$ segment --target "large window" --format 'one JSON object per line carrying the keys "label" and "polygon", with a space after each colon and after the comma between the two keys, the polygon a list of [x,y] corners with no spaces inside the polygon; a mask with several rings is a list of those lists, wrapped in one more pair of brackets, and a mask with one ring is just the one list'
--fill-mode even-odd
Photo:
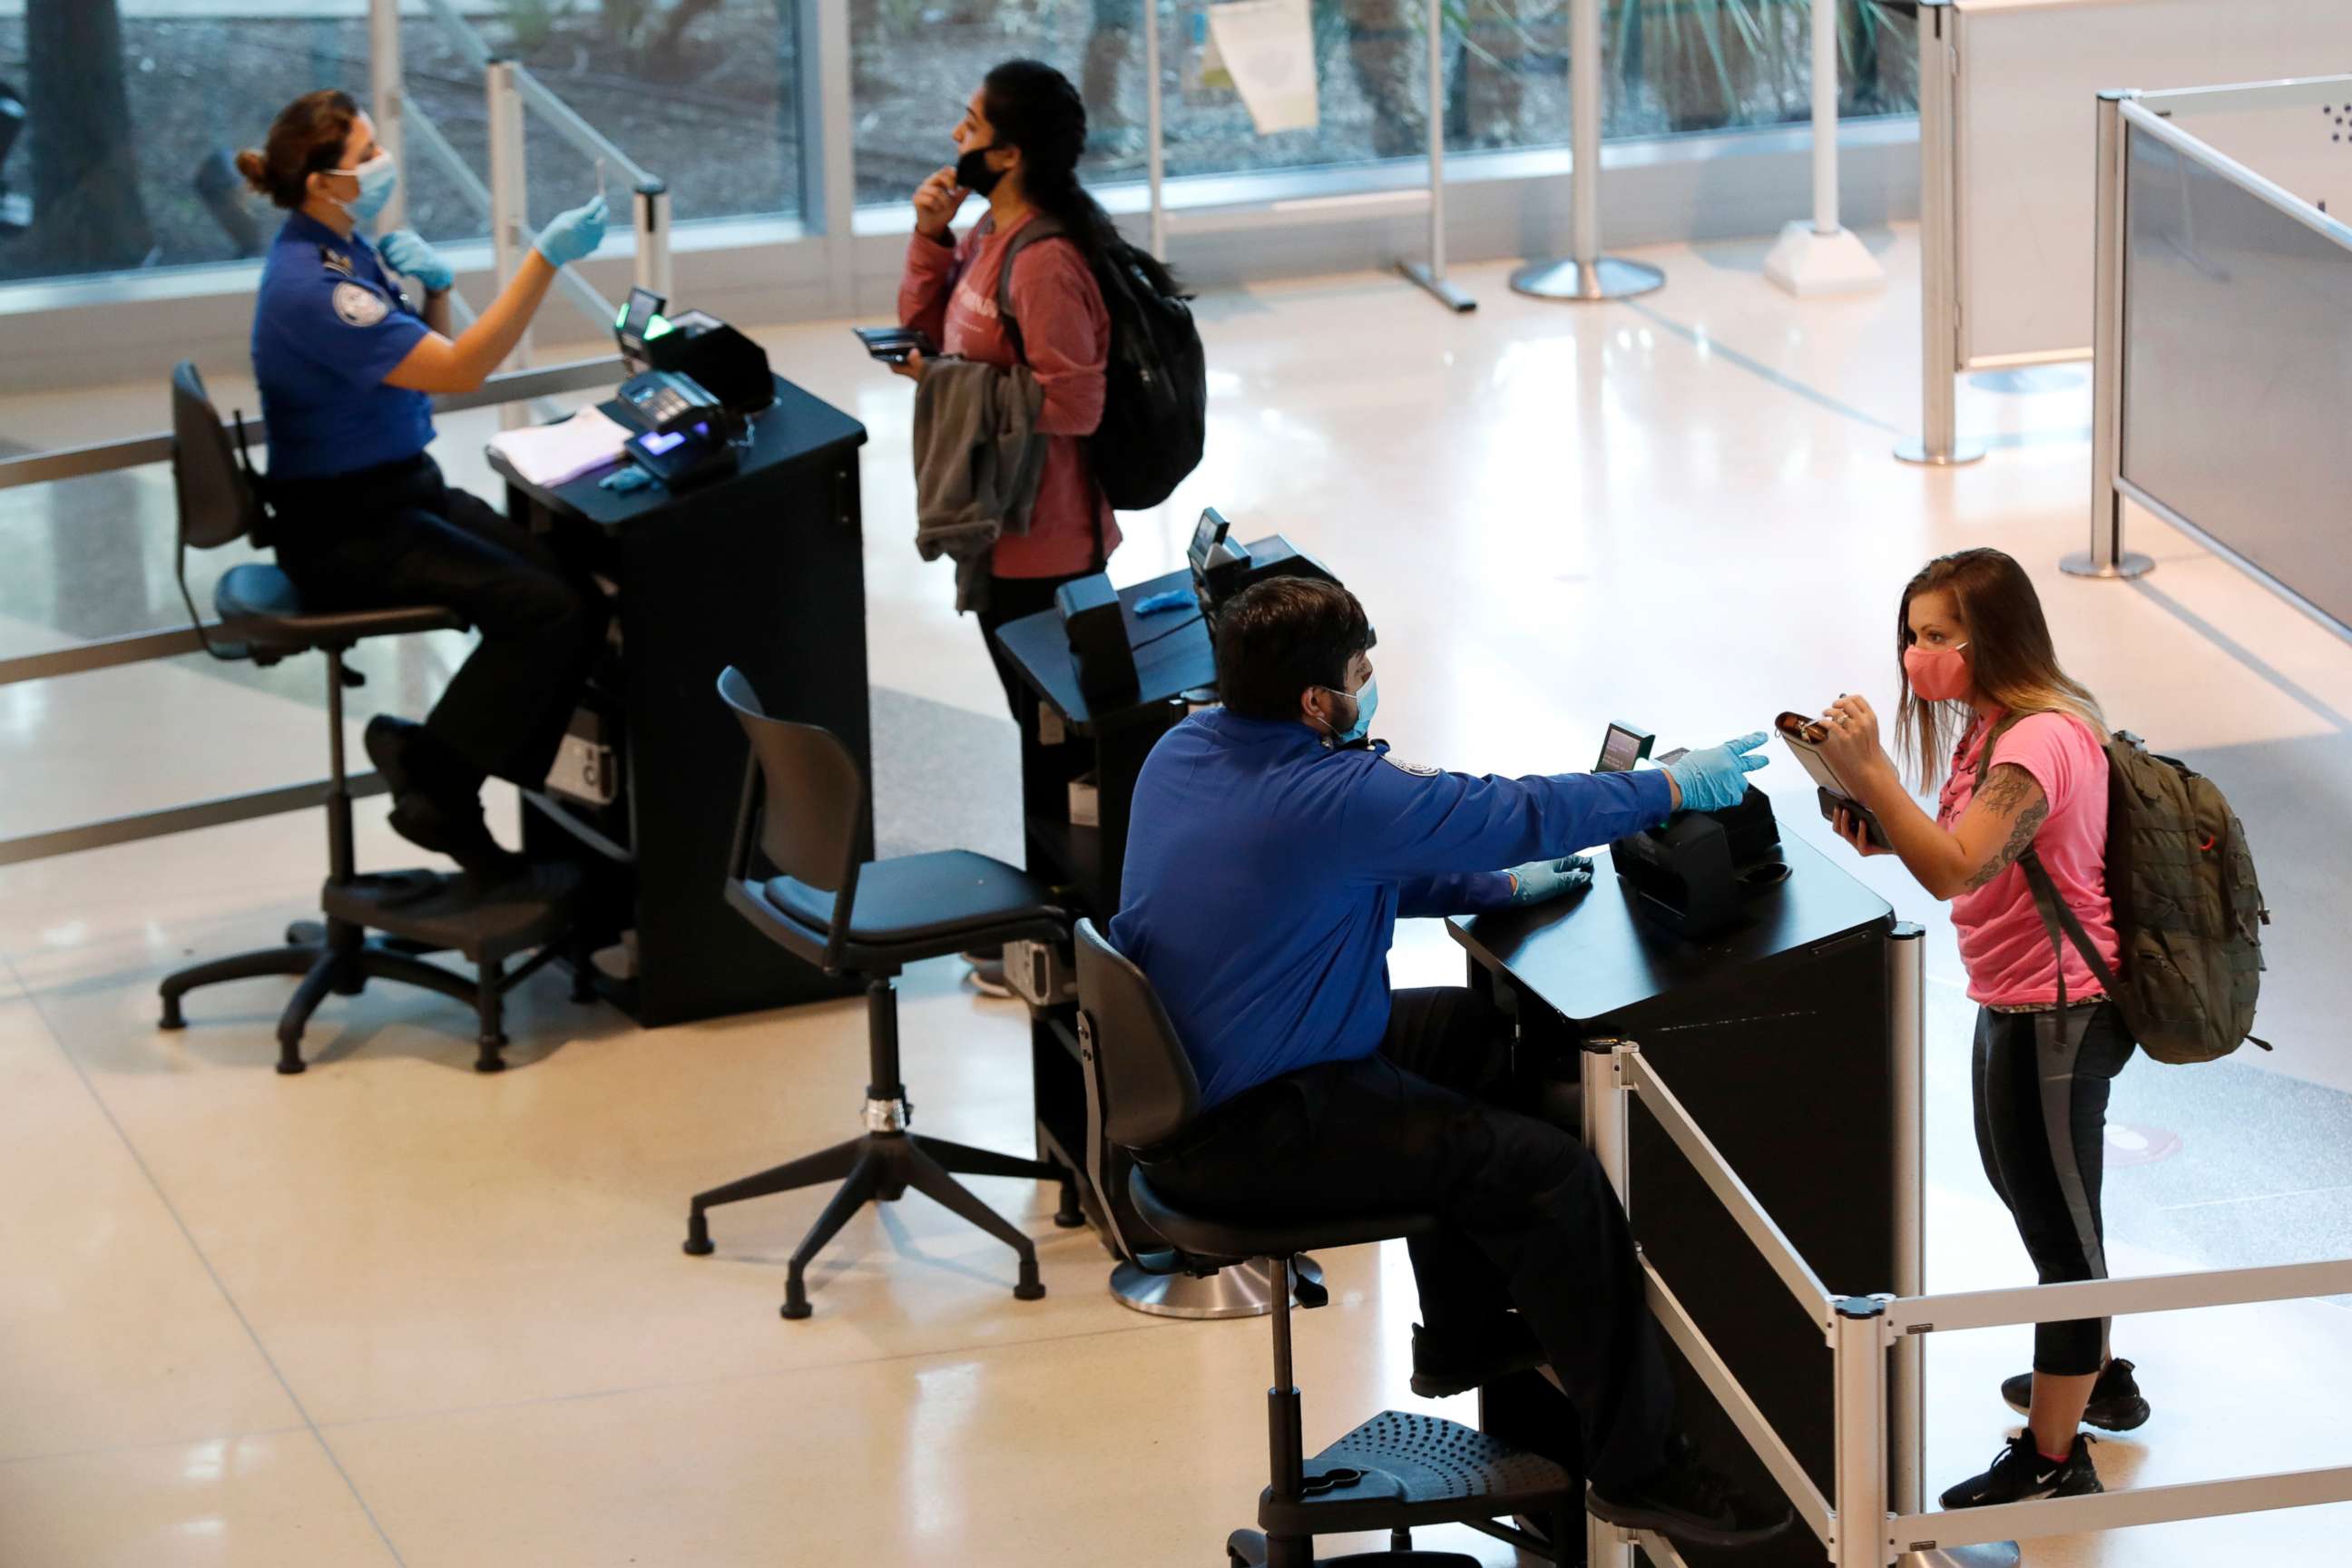
{"label": "large window", "polygon": [[[898,201],[951,153],[946,135],[966,97],[992,62],[1020,53],[1046,59],[1080,82],[1096,131],[1084,174],[1094,182],[1142,177],[1144,0],[1048,0],[942,6],[908,0],[852,0],[858,196],[862,202]],[[1427,0],[1308,0],[1306,21],[1318,91],[1315,126],[1259,135],[1244,101],[1213,54],[1208,0],[1160,0],[1166,173],[1171,177],[1325,167],[1424,155],[1427,137]],[[1803,120],[1811,110],[1810,0],[1604,0],[1610,93],[1603,134],[1617,139],[1754,128]],[[1568,0],[1441,0],[1445,24],[1448,147],[1461,153],[1560,145],[1569,139]],[[1849,0],[1841,16],[1842,110],[1850,117],[1909,112],[1916,107],[1916,48],[1909,8]]]}
{"label": "large window", "polygon": [[[116,0],[26,0],[0,17],[0,282],[234,261],[258,254],[281,216],[245,192],[232,166],[236,150],[261,144],[277,108],[312,88],[339,87],[367,101],[370,39],[363,5],[320,3],[317,17],[208,16],[239,7],[122,5]],[[522,63],[591,124],[670,186],[674,221],[799,213],[801,194],[795,0],[501,0],[492,7],[466,4],[456,26],[433,14],[409,16],[402,26],[403,76],[410,104],[436,128],[477,182],[488,179],[487,109],[478,54],[485,47]],[[402,172],[411,226],[437,241],[486,235],[487,216],[422,133],[410,132]],[[587,197],[596,165],[538,114],[526,115],[530,214],[535,224]],[[627,223],[625,183],[612,170],[606,179],[620,223]]]}

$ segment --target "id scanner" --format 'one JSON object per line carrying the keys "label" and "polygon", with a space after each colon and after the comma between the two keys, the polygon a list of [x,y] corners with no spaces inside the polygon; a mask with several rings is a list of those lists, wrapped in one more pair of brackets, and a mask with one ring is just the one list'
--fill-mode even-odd
{"label": "id scanner", "polygon": [[1738,923],[1748,898],[1785,880],[1790,873],[1780,852],[1777,825],[1769,796],[1750,785],[1739,805],[1715,812],[1679,811],[1666,824],[1613,842],[1609,847],[1616,876],[1630,889],[1643,915],[1683,938],[1703,938]]}
{"label": "id scanner", "polygon": [[1299,576],[1337,584],[1340,581],[1316,558],[1299,550],[1279,533],[1246,546],[1232,535],[1230,522],[1213,507],[1202,511],[1186,554],[1194,589],[1204,617],[1213,625],[1215,616],[1225,603],[1255,583],[1280,576]]}

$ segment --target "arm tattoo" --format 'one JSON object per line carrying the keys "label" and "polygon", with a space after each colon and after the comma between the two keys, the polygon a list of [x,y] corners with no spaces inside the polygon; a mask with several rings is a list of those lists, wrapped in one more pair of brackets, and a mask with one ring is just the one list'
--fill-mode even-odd
{"label": "arm tattoo", "polygon": [[2049,802],[2037,783],[2025,769],[2010,764],[1996,765],[1978,799],[1988,810],[2004,815],[2015,812],[2009,838],[2000,850],[1968,879],[1964,889],[1970,892],[1983,888],[2019,859],[2050,814]]}

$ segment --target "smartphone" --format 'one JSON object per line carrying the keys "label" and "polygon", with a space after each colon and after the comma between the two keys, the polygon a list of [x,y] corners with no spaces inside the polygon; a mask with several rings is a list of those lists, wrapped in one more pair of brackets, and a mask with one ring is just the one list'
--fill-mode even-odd
{"label": "smartphone", "polygon": [[912,354],[919,353],[927,359],[939,357],[940,350],[919,329],[906,327],[853,329],[871,357],[880,362],[894,364],[905,363]]}
{"label": "smartphone", "polygon": [[1836,828],[1838,816],[1843,814],[1860,819],[1867,830],[1867,840],[1875,848],[1891,851],[1893,847],[1877,818],[1868,810],[1851,799],[1826,787],[1817,788],[1817,797],[1822,817]]}

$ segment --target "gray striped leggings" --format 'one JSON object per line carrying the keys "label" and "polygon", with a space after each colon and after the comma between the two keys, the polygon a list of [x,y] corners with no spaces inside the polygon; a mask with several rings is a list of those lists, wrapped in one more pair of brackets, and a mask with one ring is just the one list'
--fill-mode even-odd
{"label": "gray striped leggings", "polygon": [[[1986,1175],[2011,1212],[2042,1284],[2106,1279],[2101,1197],[2105,1121],[2111,1082],[2136,1049],[2115,1006],[2103,999],[2057,1012],[2004,1013],[1980,1008],[1975,1038],[1972,1077],[1976,1134]],[[2033,1371],[2054,1376],[2091,1374],[2101,1371],[2106,1353],[2106,1319],[2043,1323],[2036,1327]]]}

